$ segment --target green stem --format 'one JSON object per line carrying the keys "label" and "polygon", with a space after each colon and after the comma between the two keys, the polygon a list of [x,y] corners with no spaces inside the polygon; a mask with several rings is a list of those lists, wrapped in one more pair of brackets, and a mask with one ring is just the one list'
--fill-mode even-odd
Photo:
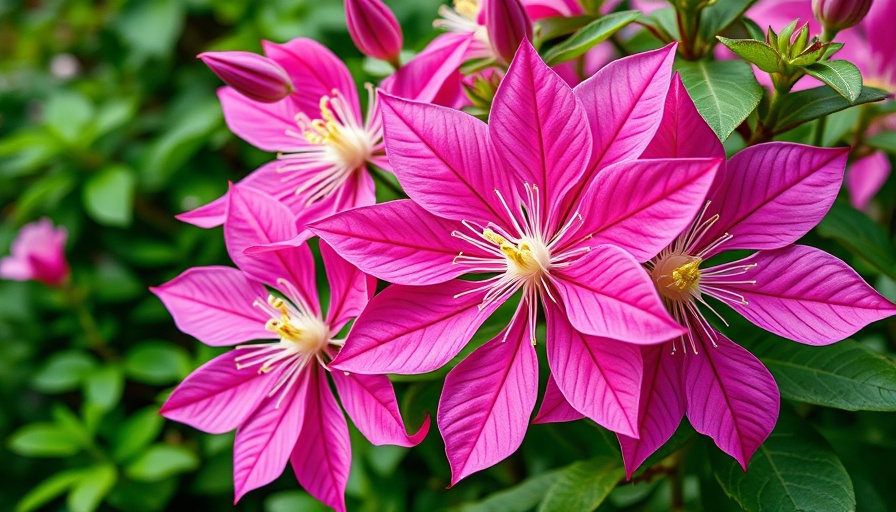
{"label": "green stem", "polygon": [[814,126],[813,130],[812,145],[817,146],[822,146],[824,141],[824,134],[826,126],[827,116],[820,118]]}
{"label": "green stem", "polygon": [[401,189],[401,188],[397,186],[383,174],[385,172],[375,168],[371,174],[377,182],[384,186],[393,192],[398,198],[402,198],[406,199],[410,197]]}
{"label": "green stem", "polygon": [[676,16],[680,34],[682,57],[688,60],[696,60],[701,56],[697,50],[698,36],[701,10],[690,12],[686,12],[676,9]]}
{"label": "green stem", "polygon": [[829,42],[833,41],[839,31],[840,30],[825,28],[821,37],[822,42]]}
{"label": "green stem", "polygon": [[115,360],[117,357],[115,353],[111,351],[106,341],[100,331],[97,323],[88,307],[83,293],[76,289],[69,278],[62,286],[62,290],[68,303],[74,311],[79,324],[91,349],[101,356],[104,360],[109,361]]}

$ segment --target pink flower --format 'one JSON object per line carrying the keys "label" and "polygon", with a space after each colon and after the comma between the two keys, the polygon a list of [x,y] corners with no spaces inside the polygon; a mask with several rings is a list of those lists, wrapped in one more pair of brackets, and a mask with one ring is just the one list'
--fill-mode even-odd
{"label": "pink flower", "polygon": [[[521,444],[537,395],[536,320],[540,301],[548,321],[547,356],[562,393],[601,425],[634,436],[641,372],[638,344],[662,342],[683,332],[662,308],[658,294],[640,265],[669,243],[698,211],[720,159],[634,161],[648,145],[660,120],[674,54],[673,47],[618,60],[573,91],[542,61],[532,46],[524,40],[496,94],[488,125],[460,111],[383,96],[386,143],[396,175],[411,199],[355,209],[312,224],[309,228],[362,270],[394,284],[375,297],[358,319],[333,367],[357,373],[422,373],[437,369],[457,355],[491,313],[519,291],[521,298],[509,326],[449,372],[437,415],[452,469],[452,483],[505,458]],[[484,280],[457,280],[465,274],[488,274]]]}
{"label": "pink flower", "polygon": [[[379,103],[372,88],[368,84],[369,101],[366,116],[362,116],[355,84],[347,68],[334,54],[320,44],[309,39],[299,38],[282,45],[262,42],[267,56],[285,69],[297,89],[281,101],[274,103],[261,103],[247,98],[229,87],[221,88],[218,93],[228,126],[234,133],[260,149],[277,152],[277,160],[264,165],[241,181],[241,185],[265,192],[280,200],[303,219],[314,220],[345,209],[375,203],[374,184],[366,166],[370,164],[389,170],[383,147]],[[227,199],[223,197],[207,205],[180,215],[179,219],[201,227],[212,227],[223,223]]]}
{"label": "pink flower", "polygon": [[812,0],[812,9],[816,17],[825,26],[832,29],[839,30],[852,27],[858,24],[868,13],[873,0]]}
{"label": "pink flower", "polygon": [[234,51],[227,52],[205,52],[198,56],[218,77],[241,94],[255,101],[268,103],[277,102],[293,92],[294,87],[286,71],[273,60],[263,56],[248,52]]}
{"label": "pink flower", "polygon": [[12,243],[10,256],[0,259],[0,278],[21,281],[35,280],[52,287],[58,286],[68,280],[70,273],[69,267],[64,253],[65,245],[68,234],[64,227],[54,228],[53,224],[47,217],[37,221],[24,225]]}
{"label": "pink flower", "polygon": [[358,49],[366,55],[379,59],[397,63],[403,44],[403,36],[400,25],[391,10],[380,0],[345,0],[344,4],[346,13],[346,18],[350,36]]}
{"label": "pink flower", "polygon": [[[407,436],[393,390],[386,376],[370,376],[328,371],[327,365],[343,343],[335,337],[345,325],[363,309],[372,291],[367,276],[337,256],[324,242],[319,246],[332,294],[326,316],[321,315],[315,283],[314,261],[307,245],[274,248],[271,243],[293,238],[297,230],[288,209],[271,197],[247,187],[236,186],[229,193],[224,233],[228,251],[240,270],[227,267],[197,267],[152,290],[168,308],[181,330],[212,346],[237,345],[235,349],[200,367],[175,389],[162,408],[162,415],[214,434],[237,429],[234,445],[234,479],[236,500],[279,477],[289,460],[299,482],[313,497],[338,510],[345,510],[344,494],[351,458],[348,427],[330,388],[327,375],[331,376],[344,408],[360,431],[374,444],[415,445],[427,434],[428,418],[417,434]],[[241,344],[256,339],[274,340],[259,344]],[[265,284],[278,292],[268,292]]]}
{"label": "pink flower", "polygon": [[532,40],[532,23],[527,14],[521,0],[490,0],[486,5],[486,26],[492,48],[496,55],[504,64],[511,61],[517,48],[523,39]]}

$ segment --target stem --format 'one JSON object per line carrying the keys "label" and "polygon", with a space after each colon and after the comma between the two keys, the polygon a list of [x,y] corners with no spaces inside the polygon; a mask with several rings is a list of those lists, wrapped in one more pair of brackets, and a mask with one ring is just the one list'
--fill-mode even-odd
{"label": "stem", "polygon": [[377,168],[375,168],[371,174],[376,181],[384,186],[390,190],[399,198],[403,198],[407,199],[409,197],[401,188],[397,186],[390,180],[385,176],[384,177],[384,172]]}
{"label": "stem", "polygon": [[700,57],[696,47],[700,20],[700,11],[698,10],[691,12],[682,12],[676,8],[676,17],[681,39],[681,43],[682,57],[688,60],[695,60]]}
{"label": "stem", "polygon": [[813,129],[812,145],[817,146],[822,146],[824,139],[824,134],[826,126],[827,116],[826,116],[819,119],[815,125]]}
{"label": "stem", "polygon": [[70,279],[62,285],[62,290],[69,305],[71,306],[75,313],[79,324],[91,349],[101,356],[105,361],[111,361],[117,358],[116,354],[110,350],[106,341],[100,331],[97,323],[88,307],[83,294],[75,288]]}
{"label": "stem", "polygon": [[829,42],[833,41],[839,31],[836,29],[824,28],[821,38],[822,42]]}

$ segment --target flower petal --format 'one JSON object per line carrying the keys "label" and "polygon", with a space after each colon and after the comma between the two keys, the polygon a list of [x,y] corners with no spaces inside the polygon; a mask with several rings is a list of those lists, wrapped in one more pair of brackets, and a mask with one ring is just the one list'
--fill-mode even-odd
{"label": "flower petal", "polygon": [[886,181],[891,171],[890,161],[886,154],[880,151],[876,151],[870,155],[857,160],[851,164],[846,174],[846,185],[850,195],[851,203],[857,209],[864,210]]}
{"label": "flower petal", "polygon": [[772,251],[761,251],[747,261],[758,266],[736,279],[746,281],[755,280],[757,284],[742,284],[726,285],[724,289],[733,291],[743,296],[747,304],[729,303],[733,309],[758,326],[784,337],[812,345],[825,345],[844,339],[870,323],[896,314],[896,307],[872,288],[847,264],[825,252],[811,247],[795,245],[786,248]]}
{"label": "flower petal", "polygon": [[687,92],[677,72],[673,77],[665,103],[662,121],[655,135],[640,157],[642,159],[671,158],[725,158],[726,154],[722,145],[718,138],[697,110],[693,101]]}
{"label": "flower petal", "polygon": [[489,117],[489,133],[494,144],[510,168],[516,171],[519,180],[536,186],[539,191],[540,217],[549,237],[559,218],[554,212],[569,189],[581,178],[587,164],[591,149],[591,143],[587,118],[581,103],[562,79],[544,63],[529,41],[523,41],[496,93]]}
{"label": "flower petal", "polygon": [[303,428],[303,422],[309,411],[305,404],[305,396],[309,389],[309,373],[307,369],[302,371],[295,383],[263,403],[238,429],[234,441],[234,477],[235,503],[248,492],[268,484],[281,475]]}
{"label": "flower petal", "polygon": [[374,293],[376,286],[375,281],[339,256],[325,241],[321,240],[319,244],[320,251],[324,264],[330,291],[330,300],[326,318],[326,323],[333,333],[338,333],[349,320],[358,316]]}
{"label": "flower petal", "polygon": [[249,352],[242,350],[232,350],[209,361],[189,375],[170,395],[160,410],[160,414],[171,420],[181,422],[208,433],[217,434],[227,432],[236,428],[253,413],[279,378],[282,372],[259,373],[253,368],[238,369],[236,358]]}
{"label": "flower petal", "polygon": [[537,398],[538,362],[534,347],[528,340],[525,316],[518,313],[504,332],[477,349],[448,373],[438,410],[437,421],[444,440],[452,474],[451,486],[472,473],[490,467],[512,454],[522,443]]}
{"label": "flower petal", "polygon": [[574,421],[585,418],[585,415],[576,410],[567,400],[560,390],[553,376],[549,373],[547,384],[541,406],[532,423],[539,424]]}
{"label": "flower petal", "polygon": [[483,293],[477,292],[455,297],[480,286],[475,282],[456,280],[434,285],[416,287],[393,285],[374,297],[355,322],[343,348],[329,367],[339,370],[367,374],[381,374],[385,373],[414,374],[429,372],[441,367],[458,354],[485,320],[500,304],[492,303],[480,310]]}
{"label": "flower petal", "polygon": [[295,134],[298,130],[295,118],[300,109],[293,101],[295,94],[274,103],[264,103],[249,99],[230,87],[220,87],[217,92],[228,128],[235,134],[259,149],[271,152],[281,151],[290,152],[298,151],[311,144],[304,138]]}
{"label": "flower petal", "polygon": [[298,481],[306,491],[316,499],[340,512],[345,512],[344,496],[351,463],[351,448],[348,427],[343,413],[340,409],[331,391],[326,378],[326,372],[314,365],[311,372],[305,406],[305,419],[301,433],[289,459]]}
{"label": "flower petal", "polygon": [[249,279],[237,269],[220,266],[191,268],[167,283],[150,289],[165,305],[180,330],[211,346],[234,345],[244,341],[273,338],[264,326],[269,317],[264,311],[253,306],[253,301],[267,297],[268,293],[263,285]]}
{"label": "flower petal", "polygon": [[715,333],[716,348],[701,329],[693,332],[700,346],[701,353],[687,353],[684,358],[684,386],[687,399],[687,417],[697,432],[710,436],[718,447],[736,459],[745,470],[752,455],[773,430],[779,412],[780,400],[778,388],[772,376],[757,358],[719,333]]}
{"label": "flower petal", "polygon": [[389,379],[383,375],[366,375],[334,371],[330,373],[336,385],[343,406],[354,424],[371,443],[377,446],[387,444],[408,447],[417,445],[428,433],[430,422],[428,414],[419,430],[414,435],[408,435],[397,403],[395,392]]}
{"label": "flower petal", "polygon": [[678,336],[685,332],[666,311],[654,286],[646,272],[633,257],[621,249],[610,245],[600,245],[593,248],[569,267],[551,273],[571,324],[576,329],[586,334],[640,344],[658,343]]}
{"label": "flower petal", "polygon": [[458,71],[464,61],[465,55],[473,39],[469,34],[446,33],[437,37],[423,50],[396,72],[382,82],[381,88],[390,94],[412,100],[459,108],[459,103],[464,97],[461,85],[463,76]]}
{"label": "flower petal", "polygon": [[730,159],[723,179],[719,180],[719,188],[708,194],[711,203],[706,212],[707,218],[718,213],[719,217],[702,238],[703,244],[709,245],[726,233],[734,237],[717,247],[706,256],[710,256],[723,250],[744,249],[776,249],[792,243],[804,235],[821,220],[830,208],[840,188],[849,148],[818,148],[791,143],[773,142],[746,148]]}
{"label": "flower petal", "polygon": [[639,392],[643,368],[639,348],[635,345],[605,338],[584,335],[572,327],[561,308],[554,304],[546,304],[547,323],[547,352],[549,364],[557,385],[572,407],[606,428],[615,432],[637,437],[638,433],[637,420],[638,416]]}
{"label": "flower petal", "polygon": [[383,119],[387,152],[395,173],[405,192],[418,204],[433,214],[458,221],[469,220],[485,225],[489,222],[507,219],[506,209],[499,200],[496,191],[508,194],[515,190],[508,173],[496,158],[490,139],[487,125],[469,114],[456,110],[427,104],[411,102],[382,94]]}
{"label": "flower petal", "polygon": [[666,159],[621,162],[603,170],[583,195],[579,210],[582,216],[582,223],[572,240],[589,234],[588,244],[612,244],[626,250],[641,262],[649,260],[672,242],[690,223],[701,208],[722,160],[716,159]]}
{"label": "flower petal", "polygon": [[686,399],[682,385],[681,371],[683,360],[686,356],[682,354],[673,355],[669,343],[660,345],[640,347],[644,366],[640,395],[640,403],[638,415],[638,430],[640,437],[636,439],[620,434],[617,435],[621,448],[626,469],[627,478],[631,478],[635,470],[653,453],[670,439],[677,429],[686,411]]}
{"label": "flower petal", "polygon": [[410,200],[398,200],[367,207],[363,207],[341,213],[311,224],[309,229],[333,246],[339,254],[364,272],[393,283],[409,285],[427,285],[447,281],[467,272],[469,267],[461,264],[453,264],[454,259],[461,253],[486,256],[472,245],[451,235],[455,231],[470,232],[461,223],[434,216]]}

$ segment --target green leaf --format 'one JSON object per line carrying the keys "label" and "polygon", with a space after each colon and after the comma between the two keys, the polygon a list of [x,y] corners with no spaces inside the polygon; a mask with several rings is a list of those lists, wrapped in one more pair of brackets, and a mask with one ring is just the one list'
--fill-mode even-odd
{"label": "green leaf", "polygon": [[852,106],[873,102],[882,101],[888,97],[888,93],[882,90],[863,86],[862,92],[854,102],[850,102],[829,86],[823,86],[816,88],[789,93],[782,100],[779,116],[774,128],[774,133],[781,133],[792,129],[806,122],[843,110]]}
{"label": "green leaf", "polygon": [[55,474],[38,484],[26,494],[16,506],[15,512],[30,512],[36,510],[51,501],[65,492],[83,477],[84,469],[72,469]]}
{"label": "green leaf", "polygon": [[625,473],[618,458],[600,457],[587,461],[577,462],[563,469],[554,483],[549,489],[539,507],[538,512],[556,512],[575,511],[588,512],[596,509],[616,486],[619,481],[624,478]]}
{"label": "green leaf", "polygon": [[738,463],[719,450],[712,450],[712,465],[717,479],[727,494],[747,511],[800,511],[853,512],[856,506],[855,497],[851,480],[840,460],[825,440],[801,418],[782,410],[782,414],[774,431],[754,455],[745,473]]}
{"label": "green leaf", "polygon": [[789,399],[847,410],[896,411],[896,363],[857,342],[849,339],[827,346],[808,346],[771,336],[767,336],[757,343],[750,345],[751,352],[758,356],[773,374],[783,396]]}
{"label": "green leaf", "polygon": [[67,143],[72,144],[77,141],[94,114],[94,110],[89,100],[82,95],[69,89],[61,91],[51,96],[44,109],[43,120],[47,127],[61,139]]}
{"label": "green leaf", "polygon": [[101,465],[85,469],[82,477],[73,487],[68,497],[67,503],[71,512],[94,512],[114,486],[118,477],[115,467],[110,465]]}
{"label": "green leaf", "polygon": [[20,455],[31,457],[64,457],[74,455],[82,449],[78,440],[74,438],[64,429],[54,424],[44,423],[25,425],[10,436],[8,443],[10,450]]}
{"label": "green leaf", "polygon": [[96,360],[88,354],[79,350],[73,349],[52,354],[46,364],[32,377],[32,384],[36,390],[46,393],[59,393],[71,391],[78,388],[84,378],[92,372],[97,366]]}
{"label": "green leaf", "polygon": [[701,115],[722,141],[726,140],[738,125],[745,120],[760,102],[764,90],[757,82],[750,66],[744,61],[707,61],[681,62],[678,66],[682,81]]}
{"label": "green leaf", "polygon": [[113,165],[105,168],[89,177],[84,187],[82,198],[87,213],[97,222],[104,225],[120,227],[128,227],[132,221],[133,209],[133,201],[136,183],[136,178],[131,170],[126,167],[118,165]]}
{"label": "green leaf", "polygon": [[124,380],[122,372],[119,367],[109,365],[91,373],[87,378],[85,382],[85,398],[88,403],[95,404],[104,411],[112,409],[119,401],[122,395]]}
{"label": "green leaf", "polygon": [[725,0],[718,1],[702,10],[701,16],[700,29],[701,38],[705,41],[714,42],[714,37],[720,33],[737,20],[752,4],[756,3],[757,0]]}
{"label": "green leaf", "polygon": [[567,35],[572,33],[587,25],[595,20],[594,15],[579,15],[575,16],[557,16],[540,19],[536,24],[539,28],[538,37],[543,41],[547,41],[558,37]]}
{"label": "green leaf", "polygon": [[730,39],[723,37],[717,35],[717,39],[736,54],[748,61],[756,65],[762,70],[771,73],[778,71],[779,67],[780,61],[777,51],[765,42],[752,39]]}
{"label": "green leaf", "polygon": [[295,512],[299,511],[306,512],[325,512],[331,510],[305,492],[296,490],[277,492],[267,497],[264,502],[264,512]]}
{"label": "green leaf", "polygon": [[150,406],[133,414],[116,430],[112,439],[112,457],[117,462],[122,463],[136,456],[158,436],[164,426],[164,418],[159,414],[157,406]]}
{"label": "green leaf", "polygon": [[836,60],[834,61],[820,61],[804,68],[808,74],[826,83],[851,103],[857,100],[862,91],[863,83],[861,73],[857,67],[850,62],[843,60]]}
{"label": "green leaf", "polygon": [[111,27],[133,50],[132,55],[141,60],[150,57],[160,58],[172,55],[173,47],[181,30],[184,18],[183,11],[185,7],[182,3],[176,0],[156,0],[152,2],[143,2],[127,3]]}
{"label": "green leaf", "polygon": [[891,131],[883,131],[867,139],[866,142],[869,146],[879,149],[892,154],[896,154],[896,131]]}
{"label": "green leaf", "polygon": [[464,504],[459,508],[459,512],[527,512],[533,509],[544,497],[550,487],[554,484],[563,470],[553,470],[528,478],[518,485],[495,493],[478,502]]}
{"label": "green leaf", "polygon": [[139,382],[155,385],[165,385],[173,383],[184,377],[193,369],[189,354],[182,348],[169,342],[159,340],[142,342],[127,352],[124,365],[128,377]]}
{"label": "green leaf", "polygon": [[857,210],[846,204],[837,201],[816,229],[821,236],[835,239],[853,254],[865,261],[881,272],[896,280],[896,252],[887,234],[882,227]]}
{"label": "green leaf", "polygon": [[155,482],[182,473],[194,470],[199,466],[199,460],[195,453],[185,447],[163,444],[155,444],[125,468],[125,474],[133,480],[141,482]]}
{"label": "green leaf", "polygon": [[640,17],[640,13],[636,11],[622,11],[605,15],[583,27],[567,39],[553,47],[545,53],[544,60],[549,65],[554,65],[571,60],[580,56],[596,45],[612,36],[618,30]]}

